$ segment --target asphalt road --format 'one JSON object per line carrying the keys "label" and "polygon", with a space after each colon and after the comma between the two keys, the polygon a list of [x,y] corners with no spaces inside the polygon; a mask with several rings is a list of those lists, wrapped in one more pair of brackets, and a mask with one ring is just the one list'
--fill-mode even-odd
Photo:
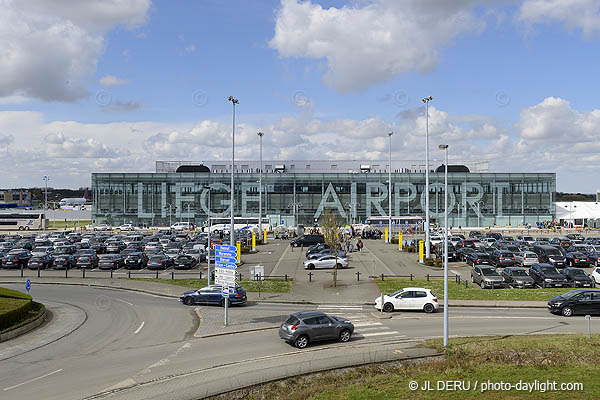
{"label": "asphalt road", "polygon": [[[280,340],[275,329],[203,338],[194,338],[201,324],[195,311],[203,312],[203,308],[185,307],[175,300],[133,292],[82,287],[38,285],[32,293],[37,301],[47,302],[54,318],[43,327],[25,336],[0,344],[0,391],[2,399],[79,399],[83,398],[172,399],[195,399],[212,394],[290,375],[328,368],[428,354],[427,350],[413,348],[415,342],[425,337],[438,337],[442,331],[442,312],[430,315],[415,312],[395,312],[392,319],[376,319],[370,307],[316,306],[329,314],[346,316],[354,322],[357,331],[349,345],[331,342],[313,345],[301,352]],[[566,318],[552,315],[542,309],[502,309],[457,308],[450,310],[450,336],[502,334],[586,332],[587,326],[583,317]],[[270,315],[284,315],[308,307],[279,304],[259,304],[252,307]],[[593,332],[600,332],[600,327],[592,321]],[[62,329],[67,335],[61,338],[59,334]]]}

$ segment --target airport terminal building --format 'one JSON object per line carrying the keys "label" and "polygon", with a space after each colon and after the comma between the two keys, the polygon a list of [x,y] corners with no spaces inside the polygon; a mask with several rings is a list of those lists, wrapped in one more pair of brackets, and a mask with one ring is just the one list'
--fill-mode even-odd
{"label": "airport terminal building", "polygon": [[[92,173],[93,203],[92,218],[95,224],[107,223],[113,225],[127,223],[163,226],[176,221],[189,221],[201,226],[209,217],[225,217],[230,215],[231,162],[221,161],[190,162],[172,161],[156,161],[156,173]],[[263,161],[262,186],[262,203],[263,217],[268,217],[272,226],[313,225],[327,209],[339,214],[344,223],[363,223],[368,217],[389,216],[388,185],[389,161],[297,161]],[[449,166],[449,225],[454,226],[514,226],[552,220],[556,217],[555,201],[556,173],[490,173],[486,162]],[[424,163],[392,160],[392,216],[425,216],[425,168]],[[260,165],[258,161],[235,161],[234,211],[235,217],[259,217],[259,177]],[[443,224],[444,210],[444,168],[438,161],[430,165],[430,216],[432,221]]]}

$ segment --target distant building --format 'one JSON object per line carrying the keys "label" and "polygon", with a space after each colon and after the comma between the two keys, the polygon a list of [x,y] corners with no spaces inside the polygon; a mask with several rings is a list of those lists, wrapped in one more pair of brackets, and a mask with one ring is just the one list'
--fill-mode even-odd
{"label": "distant building", "polygon": [[31,199],[32,199],[31,192],[24,190],[0,190],[0,208],[32,207],[33,205]]}

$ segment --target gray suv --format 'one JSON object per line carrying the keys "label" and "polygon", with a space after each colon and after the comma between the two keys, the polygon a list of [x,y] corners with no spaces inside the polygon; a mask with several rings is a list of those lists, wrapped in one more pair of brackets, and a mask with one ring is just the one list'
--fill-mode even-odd
{"label": "gray suv", "polygon": [[324,313],[317,311],[305,311],[292,314],[280,325],[279,332],[280,338],[300,349],[305,348],[309,342],[336,339],[342,342],[348,342],[354,331],[354,325],[346,319],[341,317],[329,316]]}
{"label": "gray suv", "polygon": [[476,265],[471,272],[471,279],[473,283],[477,283],[482,288],[504,288],[507,286],[505,281],[496,268],[490,266],[484,265]]}

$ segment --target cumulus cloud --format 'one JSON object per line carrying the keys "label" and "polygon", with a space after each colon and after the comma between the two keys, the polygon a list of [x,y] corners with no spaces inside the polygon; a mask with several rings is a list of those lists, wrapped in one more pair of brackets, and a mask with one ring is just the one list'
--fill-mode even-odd
{"label": "cumulus cloud", "polygon": [[519,21],[531,24],[536,24],[553,22],[557,22],[565,24],[569,30],[581,29],[582,33],[588,38],[596,36],[600,33],[600,2],[597,0],[525,0],[521,5],[517,17]]}
{"label": "cumulus cloud", "polygon": [[7,97],[17,95],[49,101],[73,102],[90,94],[81,81],[94,72],[99,58],[105,48],[104,35],[117,25],[124,25],[131,28],[145,22],[150,0],[81,0],[77,1],[61,0],[50,1],[42,0],[0,0],[0,46],[3,60],[0,64],[0,97]]}
{"label": "cumulus cloud", "polygon": [[131,82],[127,79],[124,79],[118,78],[115,76],[109,74],[104,76],[99,80],[99,83],[105,87],[112,87],[127,84]]}
{"label": "cumulus cloud", "polygon": [[274,36],[269,45],[278,51],[281,57],[300,57],[326,60],[328,69],[323,78],[327,85],[340,92],[360,91],[388,80],[398,75],[414,71],[423,73],[433,70],[439,62],[439,52],[460,34],[480,30],[485,23],[474,15],[473,9],[478,0],[437,1],[433,0],[370,0],[339,8],[332,7],[327,9],[310,1],[281,0],[281,7],[277,14]]}

